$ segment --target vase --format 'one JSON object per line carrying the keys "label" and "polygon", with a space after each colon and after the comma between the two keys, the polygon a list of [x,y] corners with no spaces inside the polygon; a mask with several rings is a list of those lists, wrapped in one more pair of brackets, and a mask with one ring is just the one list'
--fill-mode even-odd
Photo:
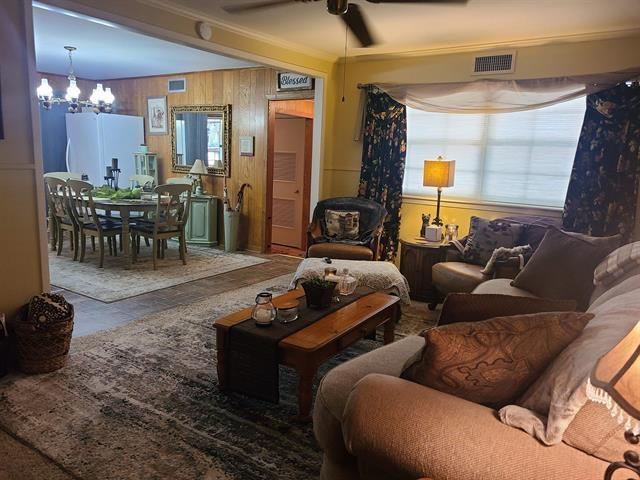
{"label": "vase", "polygon": [[225,252],[235,252],[238,248],[238,233],[240,216],[240,212],[234,211],[224,210],[224,233],[225,243],[224,248]]}

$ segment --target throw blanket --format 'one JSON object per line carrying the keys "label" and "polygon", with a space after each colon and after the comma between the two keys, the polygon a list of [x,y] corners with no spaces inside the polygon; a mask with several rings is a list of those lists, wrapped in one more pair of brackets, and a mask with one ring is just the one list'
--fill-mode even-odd
{"label": "throw blanket", "polygon": [[492,273],[496,262],[508,260],[511,258],[519,258],[520,262],[520,271],[524,266],[524,256],[530,254],[533,248],[529,245],[524,245],[510,248],[506,247],[500,247],[494,250],[489,260],[484,268],[481,272],[485,275],[488,275]]}
{"label": "throw blanket", "polygon": [[294,290],[302,282],[311,278],[323,276],[325,268],[332,267],[337,269],[338,275],[346,267],[350,274],[358,280],[358,286],[371,288],[371,289],[397,295],[404,305],[410,305],[411,301],[409,297],[409,286],[405,277],[401,274],[396,266],[392,262],[372,261],[338,260],[332,260],[331,264],[326,263],[320,258],[307,258],[300,263],[289,288]]}
{"label": "throw blanket", "polygon": [[611,253],[596,267],[594,274],[594,285],[611,285],[624,276],[629,272],[633,270],[640,269],[640,241],[622,246]]}
{"label": "throw blanket", "polygon": [[569,345],[547,368],[545,372],[528,390],[518,402],[518,405],[509,405],[499,410],[499,417],[503,423],[523,430],[547,445],[553,445],[561,442],[565,432],[576,415],[588,400],[586,393],[587,380],[598,359],[609,351],[625,337],[638,321],[637,313],[640,309],[640,295],[637,289],[628,290],[624,283],[615,287],[618,294],[588,311],[596,315],[587,325],[580,336]]}

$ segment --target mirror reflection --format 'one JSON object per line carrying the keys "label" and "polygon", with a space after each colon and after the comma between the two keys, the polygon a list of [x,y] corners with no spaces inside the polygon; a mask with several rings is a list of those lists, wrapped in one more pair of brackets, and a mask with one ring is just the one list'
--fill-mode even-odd
{"label": "mirror reflection", "polygon": [[229,106],[181,106],[172,108],[171,123],[173,159],[173,171],[187,172],[198,158],[204,161],[210,173],[216,175],[228,175],[229,169],[229,148],[230,144],[228,118],[229,120]]}

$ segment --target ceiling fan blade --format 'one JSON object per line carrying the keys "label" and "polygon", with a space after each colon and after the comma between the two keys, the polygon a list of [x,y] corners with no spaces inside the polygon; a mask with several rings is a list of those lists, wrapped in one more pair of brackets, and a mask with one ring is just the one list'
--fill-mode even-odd
{"label": "ceiling fan blade", "polygon": [[381,4],[379,3],[388,4],[396,4],[409,3],[416,4],[414,3],[432,4],[436,4],[440,3],[444,4],[448,3],[457,4],[464,4],[468,3],[468,0],[365,0],[370,3]]}
{"label": "ceiling fan blade", "polygon": [[358,5],[349,3],[347,12],[341,16],[341,17],[351,31],[356,36],[362,47],[368,47],[376,43],[373,38]]}
{"label": "ceiling fan blade", "polygon": [[227,5],[222,7],[223,10],[229,13],[242,13],[254,10],[258,10],[277,6],[296,2],[296,0],[265,0],[246,4],[241,4]]}

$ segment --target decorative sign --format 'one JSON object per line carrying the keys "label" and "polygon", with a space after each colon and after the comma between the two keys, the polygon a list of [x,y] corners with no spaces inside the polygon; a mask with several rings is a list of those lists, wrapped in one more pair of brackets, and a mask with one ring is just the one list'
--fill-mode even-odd
{"label": "decorative sign", "polygon": [[240,141],[239,148],[241,156],[254,156],[255,140],[255,136],[240,136]]}
{"label": "decorative sign", "polygon": [[278,75],[278,81],[277,90],[280,91],[305,90],[314,90],[314,81],[313,77],[290,72],[280,72]]}

